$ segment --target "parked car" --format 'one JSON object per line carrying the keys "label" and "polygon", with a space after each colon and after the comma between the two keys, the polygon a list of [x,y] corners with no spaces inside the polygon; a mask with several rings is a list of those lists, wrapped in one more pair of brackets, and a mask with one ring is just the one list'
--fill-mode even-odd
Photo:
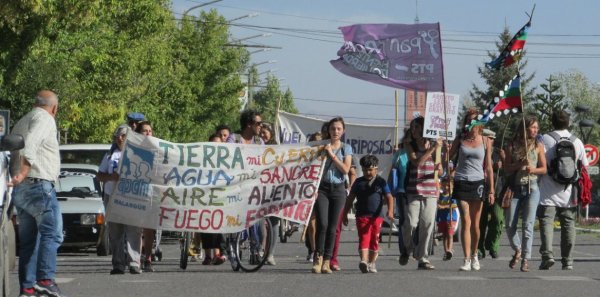
{"label": "parked car", "polygon": [[109,144],[64,144],[59,147],[61,158],[61,164],[84,164],[99,165],[103,157],[110,149],[111,145]]}
{"label": "parked car", "polygon": [[63,221],[63,230],[64,240],[61,248],[66,248],[81,249],[91,247],[96,247],[97,254],[101,256],[109,255],[108,232],[104,232],[105,218],[105,209],[102,201],[100,184],[96,178],[98,167],[97,165],[80,164],[62,164],[58,181],[56,184],[57,197],[60,205]]}
{"label": "parked car", "polygon": [[24,141],[22,136],[18,135],[9,135],[3,137],[0,143],[0,293],[3,296],[10,296],[9,283],[10,270],[14,269],[16,258],[16,244],[15,230],[11,221],[12,212],[11,193],[7,185],[10,177],[9,170],[10,165],[9,159],[10,155],[8,151],[18,150],[24,147]]}

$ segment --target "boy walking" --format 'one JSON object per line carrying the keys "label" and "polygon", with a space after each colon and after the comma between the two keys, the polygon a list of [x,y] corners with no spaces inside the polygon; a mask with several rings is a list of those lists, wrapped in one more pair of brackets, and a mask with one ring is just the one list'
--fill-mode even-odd
{"label": "boy walking", "polygon": [[379,245],[379,236],[383,220],[382,216],[384,200],[385,197],[387,208],[387,217],[393,222],[393,197],[385,180],[381,177],[377,175],[378,161],[377,157],[370,155],[366,155],[360,159],[363,176],[357,179],[351,189],[345,205],[343,220],[344,225],[348,226],[348,213],[352,207],[354,200],[357,199],[356,208],[356,222],[359,239],[359,250],[360,258],[359,269],[364,273],[370,272],[375,274],[377,271],[375,263],[378,255]]}

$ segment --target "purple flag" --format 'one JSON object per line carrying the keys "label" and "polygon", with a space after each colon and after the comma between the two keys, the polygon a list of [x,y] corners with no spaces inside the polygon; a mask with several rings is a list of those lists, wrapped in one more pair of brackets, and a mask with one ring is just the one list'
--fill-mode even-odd
{"label": "purple flag", "polygon": [[402,88],[423,91],[443,91],[443,73],[440,30],[439,23],[427,24],[422,23],[409,25],[401,24],[363,24],[348,26],[340,28],[344,36],[345,43],[338,52],[339,59],[330,61],[333,67],[346,75],[375,83],[397,88]]}

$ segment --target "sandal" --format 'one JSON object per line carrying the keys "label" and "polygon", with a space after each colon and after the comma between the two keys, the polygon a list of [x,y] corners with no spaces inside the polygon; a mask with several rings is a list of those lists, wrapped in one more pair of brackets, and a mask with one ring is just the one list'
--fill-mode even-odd
{"label": "sandal", "polygon": [[512,269],[514,269],[519,262],[520,260],[521,255],[521,251],[519,250],[517,251],[516,251],[511,260],[509,263],[509,267]]}

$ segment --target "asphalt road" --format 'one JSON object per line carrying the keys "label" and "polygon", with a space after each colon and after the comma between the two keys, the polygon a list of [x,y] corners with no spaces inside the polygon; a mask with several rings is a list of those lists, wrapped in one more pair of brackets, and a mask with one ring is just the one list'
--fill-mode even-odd
{"label": "asphalt road", "polygon": [[[393,243],[389,249],[387,242],[383,244],[377,274],[363,274],[358,270],[357,241],[356,230],[346,229],[342,232],[341,255],[340,259],[342,271],[329,275],[318,275],[310,273],[311,264],[306,261],[306,250],[297,233],[284,244],[278,242],[276,248],[276,266],[266,266],[257,273],[233,272],[228,263],[218,266],[203,266],[198,262],[190,263],[186,271],[179,269],[179,244],[175,241],[168,241],[162,245],[164,256],[161,262],[155,262],[156,272],[136,275],[109,276],[111,268],[110,257],[97,257],[94,252],[64,253],[59,254],[57,281],[65,294],[72,296],[256,296],[264,297],[277,296],[459,296],[600,296],[600,234],[579,233],[575,250],[576,258],[573,271],[562,271],[560,261],[549,271],[539,271],[539,234],[536,230],[533,258],[530,262],[531,271],[527,273],[509,269],[508,264],[511,252],[504,234],[499,258],[494,260],[488,257],[481,260],[482,268],[479,272],[459,272],[458,268],[462,263],[462,257],[456,256],[450,261],[441,261],[442,247],[437,246],[431,260],[436,267],[435,271],[418,271],[416,262],[411,260],[407,266],[399,266],[398,261],[397,237],[392,236]],[[11,287],[15,297],[18,293],[17,272],[11,274]],[[460,255],[461,247],[458,243],[454,248]],[[560,236],[556,231],[554,238],[556,245]],[[557,246],[554,253],[560,253]]]}

